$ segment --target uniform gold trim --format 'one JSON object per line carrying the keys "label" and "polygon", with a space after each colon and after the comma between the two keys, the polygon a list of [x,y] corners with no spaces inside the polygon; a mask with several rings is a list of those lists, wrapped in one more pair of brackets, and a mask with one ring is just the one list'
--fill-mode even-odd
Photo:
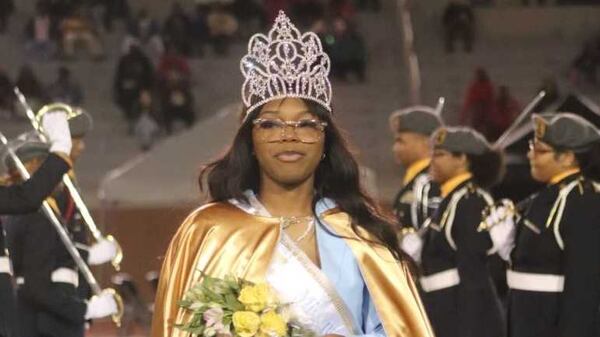
{"label": "uniform gold trim", "polygon": [[434,139],[434,144],[435,146],[439,146],[443,144],[444,143],[447,136],[447,132],[448,132],[446,128],[441,128],[436,131]]}
{"label": "uniform gold trim", "polygon": [[539,139],[543,139],[546,133],[547,129],[547,124],[545,120],[543,118],[539,117],[534,117],[534,119],[535,129],[534,127],[535,138]]}

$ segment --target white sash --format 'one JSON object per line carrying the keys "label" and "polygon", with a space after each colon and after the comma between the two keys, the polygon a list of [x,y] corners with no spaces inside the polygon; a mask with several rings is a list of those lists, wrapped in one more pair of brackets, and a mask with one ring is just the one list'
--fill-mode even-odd
{"label": "white sash", "polygon": [[275,254],[267,272],[266,278],[268,283],[277,293],[280,301],[290,305],[292,316],[305,326],[316,332],[320,336],[328,334],[336,334],[344,336],[354,335],[352,318],[345,304],[322,271],[315,266],[287,235],[283,233]]}
{"label": "white sash", "polygon": [[[292,317],[319,335],[334,334],[348,336],[357,334],[357,330],[354,326],[352,316],[346,305],[326,276],[306,255],[283,230],[272,260],[266,275],[266,279],[270,286],[276,291],[280,301],[289,305]],[[253,195],[249,198],[252,205],[248,206],[239,202],[230,200],[230,202],[245,211],[255,215],[270,216],[268,212]]]}

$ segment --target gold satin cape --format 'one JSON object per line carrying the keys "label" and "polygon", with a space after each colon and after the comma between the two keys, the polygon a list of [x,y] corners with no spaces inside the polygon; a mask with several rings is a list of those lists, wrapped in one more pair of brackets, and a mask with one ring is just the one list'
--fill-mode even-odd
{"label": "gold satin cape", "polygon": [[[177,305],[185,292],[200,280],[202,272],[212,276],[222,278],[228,275],[233,275],[255,282],[263,281],[281,233],[279,219],[251,215],[228,203],[213,203],[200,208],[189,215],[172,239],[163,264],[155,304],[151,337],[187,337],[191,334],[175,328],[174,324],[187,322],[191,316]],[[404,263],[398,263],[387,248],[365,242],[351,229],[349,215],[338,210],[330,210],[323,215],[322,219],[339,235],[344,237],[355,256],[381,322],[388,337],[434,337],[433,333],[408,268]],[[368,233],[364,232],[362,236],[369,238]]]}

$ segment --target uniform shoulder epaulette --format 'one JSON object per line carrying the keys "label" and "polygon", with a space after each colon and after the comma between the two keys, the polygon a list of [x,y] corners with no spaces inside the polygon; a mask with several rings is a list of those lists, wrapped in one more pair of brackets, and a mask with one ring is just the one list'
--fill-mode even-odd
{"label": "uniform shoulder epaulette", "polygon": [[462,195],[467,196],[476,195],[482,198],[488,204],[493,204],[493,199],[489,193],[485,190],[479,187],[472,183],[470,183],[462,189],[466,190],[465,191]]}
{"label": "uniform shoulder epaulette", "polygon": [[578,190],[578,191],[582,196],[584,194],[584,190],[585,180],[581,179],[576,179],[565,185],[561,187],[558,196],[555,201],[553,205],[550,214],[551,215],[547,218],[546,225],[547,228],[552,228],[557,243],[561,250],[564,250],[564,242],[560,230],[560,224],[563,216],[566,203],[569,196],[574,190]]}
{"label": "uniform shoulder epaulette", "polygon": [[477,192],[473,184],[468,184],[457,191],[453,192],[450,200],[446,209],[443,214],[439,225],[444,231],[448,242],[452,249],[457,250],[457,247],[454,239],[451,234],[457,207],[460,201],[467,196],[471,194]]}
{"label": "uniform shoulder epaulette", "polygon": [[489,193],[473,184],[469,183],[458,191],[454,192],[446,210],[443,215],[440,223],[440,227],[443,228],[447,241],[453,250],[458,250],[454,239],[452,236],[452,229],[458,205],[463,198],[473,196],[475,195],[483,199],[488,206],[493,204],[493,199]]}

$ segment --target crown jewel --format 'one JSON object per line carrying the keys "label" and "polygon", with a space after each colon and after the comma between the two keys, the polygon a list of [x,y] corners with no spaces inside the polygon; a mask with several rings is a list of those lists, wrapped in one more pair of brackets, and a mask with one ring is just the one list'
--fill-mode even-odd
{"label": "crown jewel", "polygon": [[249,113],[259,106],[271,100],[286,97],[293,97],[309,99],[318,103],[331,112],[330,106],[332,93],[331,84],[328,78],[330,67],[330,59],[322,48],[321,42],[317,35],[311,32],[303,34],[294,26],[284,12],[280,12],[267,36],[258,33],[251,37],[248,46],[248,54],[243,57],[240,64],[241,70],[245,80],[241,90],[243,102]]}

